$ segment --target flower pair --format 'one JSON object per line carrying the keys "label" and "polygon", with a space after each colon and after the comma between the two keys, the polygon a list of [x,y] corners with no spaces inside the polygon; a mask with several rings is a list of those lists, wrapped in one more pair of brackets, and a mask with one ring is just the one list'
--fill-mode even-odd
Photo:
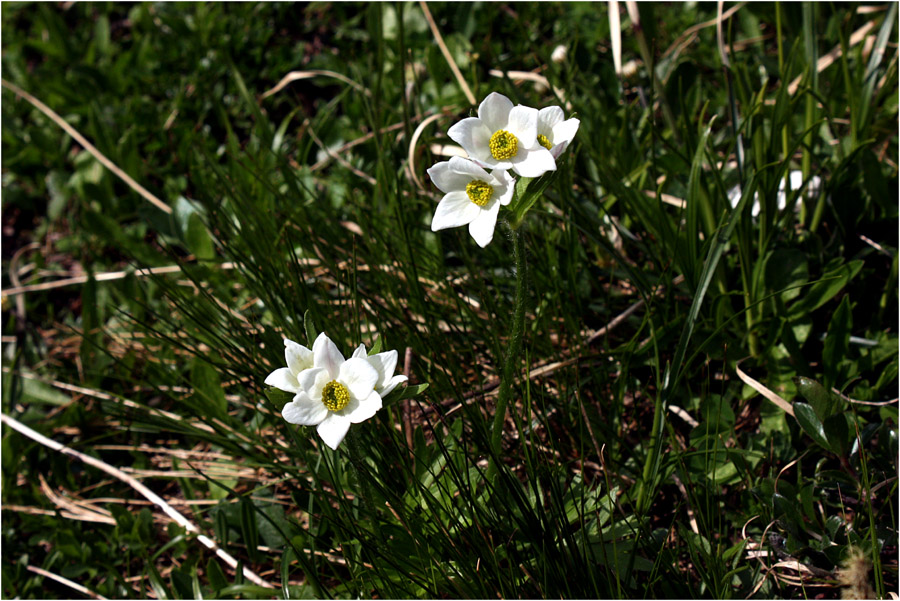
{"label": "flower pair", "polygon": [[565,119],[561,107],[553,106],[539,110],[521,105],[514,106],[508,98],[496,92],[487,96],[478,108],[478,116],[464,119],[449,129],[448,136],[463,147],[470,158],[453,157],[432,167],[427,171],[433,183],[445,194],[438,206],[432,221],[432,231],[467,225],[473,238],[482,248],[491,242],[500,206],[506,206],[512,201],[516,180],[509,174],[510,170],[522,177],[535,178],[556,169],[556,160],[572,140],[579,126],[579,119]]}
{"label": "flower pair", "polygon": [[286,367],[276,369],[265,380],[266,384],[294,394],[294,399],[283,407],[282,415],[289,423],[317,427],[317,433],[330,448],[336,449],[347,433],[351,424],[359,423],[373,416],[382,406],[382,399],[407,378],[403,375],[393,376],[399,354],[394,350],[368,356],[364,345],[360,345],[347,360],[331,339],[322,332],[315,341],[312,350],[288,339],[284,339]]}

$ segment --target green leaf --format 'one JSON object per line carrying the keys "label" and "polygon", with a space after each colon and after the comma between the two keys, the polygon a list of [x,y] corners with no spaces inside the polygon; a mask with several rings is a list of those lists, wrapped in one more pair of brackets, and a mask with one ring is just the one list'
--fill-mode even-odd
{"label": "green leaf", "polygon": [[813,408],[817,417],[820,422],[824,422],[827,418],[842,411],[844,407],[844,401],[837,395],[830,391],[814,380],[803,376],[795,378],[795,382],[801,395],[806,399]]}
{"label": "green leaf", "polygon": [[185,235],[186,243],[189,249],[195,256],[199,260],[211,260],[215,258],[214,246],[211,238],[200,216],[196,213],[192,213],[188,218]]}
{"label": "green leaf", "polygon": [[228,583],[225,575],[221,567],[215,558],[210,558],[207,563],[206,571],[209,582],[215,592],[227,587]]}
{"label": "green leaf", "polygon": [[767,259],[765,269],[765,282],[768,289],[773,292],[784,290],[779,297],[785,302],[791,301],[800,295],[802,291],[794,286],[800,286],[808,281],[808,275],[807,254],[797,249],[780,249],[772,253]]}
{"label": "green leaf", "polygon": [[28,378],[21,378],[23,399],[33,403],[49,404],[51,405],[62,406],[70,402],[71,398],[57,389],[41,381]]}
{"label": "green leaf", "polygon": [[244,594],[264,598],[270,598],[277,597],[279,592],[278,589],[261,587],[263,586],[245,584],[234,584],[217,592],[223,597],[240,594]]}
{"label": "green leaf", "polygon": [[824,421],[823,428],[829,444],[830,449],[836,454],[842,457],[846,457],[854,439],[850,425],[848,422],[848,416],[844,413],[839,413],[829,417]]}
{"label": "green leaf", "polygon": [[293,551],[288,547],[283,552],[281,560],[281,570],[282,594],[284,599],[287,600],[291,598],[291,594],[289,585],[290,567],[293,560]]}
{"label": "green leaf", "polygon": [[224,419],[227,418],[227,402],[218,373],[211,365],[201,358],[198,357],[192,360],[191,383],[195,393],[192,398],[202,406],[208,408],[213,415]]}
{"label": "green leaf", "polygon": [[803,520],[799,512],[798,505],[796,501],[789,500],[780,493],[774,493],[772,498],[773,504],[773,513],[775,518],[781,521],[783,527],[792,535],[797,536],[803,529]]}
{"label": "green leaf", "polygon": [[318,335],[311,315],[309,310],[304,311],[303,323],[307,339],[308,348],[312,348],[314,342]]}
{"label": "green leaf", "polygon": [[177,593],[179,599],[193,599],[193,591],[190,577],[184,574],[180,569],[173,569],[170,576],[173,591]]}
{"label": "green leaf", "polygon": [[148,578],[151,586],[157,598],[163,601],[173,598],[171,593],[164,583],[154,564],[150,562],[146,564],[149,571],[148,574]]}
{"label": "green leaf", "polygon": [[824,343],[823,358],[825,378],[824,379],[825,387],[829,388],[838,384],[841,373],[840,365],[847,358],[850,334],[852,327],[852,315],[849,301],[849,297],[845,296],[842,300],[830,321],[826,338]]}
{"label": "green leaf", "polygon": [[258,555],[259,535],[257,526],[256,515],[252,501],[247,498],[241,498],[240,505],[240,514],[242,534],[244,542],[247,546],[250,557],[254,558]]}
{"label": "green leaf", "polygon": [[417,385],[407,386],[401,389],[396,389],[389,394],[387,398],[383,400],[383,406],[387,407],[397,403],[397,402],[417,396],[423,392],[429,387],[429,383],[424,383]]}
{"label": "green leaf", "polygon": [[826,449],[830,448],[827,438],[824,431],[822,422],[818,418],[813,408],[806,403],[794,402],[792,406],[794,410],[796,419],[803,430],[806,433],[818,444]]}
{"label": "green leaf", "polygon": [[516,192],[514,201],[509,205],[513,215],[511,222],[514,228],[518,227],[527,212],[537,201],[540,198],[544,191],[554,179],[555,171],[550,171],[537,178],[532,178],[520,177],[516,183]]}
{"label": "green leaf", "polygon": [[380,353],[383,347],[383,337],[379,336],[373,343],[371,349],[367,352],[368,356],[372,356]]}
{"label": "green leaf", "polygon": [[789,318],[804,317],[830,300],[858,273],[863,264],[862,260],[851,261],[847,264],[839,265],[839,259],[830,263],[821,279],[808,288],[803,296],[789,308],[788,313]]}

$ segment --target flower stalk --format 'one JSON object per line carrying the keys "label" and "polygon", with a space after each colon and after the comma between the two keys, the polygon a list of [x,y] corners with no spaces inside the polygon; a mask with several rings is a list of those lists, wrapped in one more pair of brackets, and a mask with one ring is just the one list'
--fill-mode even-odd
{"label": "flower stalk", "polygon": [[[507,351],[502,364],[501,380],[495,414],[491,431],[491,449],[494,456],[499,456],[506,411],[510,396],[523,341],[525,308],[527,300],[527,264],[524,245],[524,234],[520,227],[514,228],[508,222],[511,234],[516,275],[516,288],[513,319]],[[488,474],[489,480],[496,472],[496,465],[492,462],[489,466]]]}

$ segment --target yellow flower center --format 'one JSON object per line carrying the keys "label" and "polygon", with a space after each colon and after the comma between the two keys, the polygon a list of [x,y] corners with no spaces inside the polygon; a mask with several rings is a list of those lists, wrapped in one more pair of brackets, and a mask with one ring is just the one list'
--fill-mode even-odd
{"label": "yellow flower center", "polygon": [[471,201],[479,207],[484,207],[492,197],[493,193],[493,187],[481,180],[473,180],[466,185],[466,192]]}
{"label": "yellow flower center", "polygon": [[493,158],[497,160],[507,160],[516,156],[518,149],[518,139],[512,134],[505,130],[499,130],[492,135],[489,143],[490,151]]}
{"label": "yellow flower center", "polygon": [[546,135],[540,134],[537,137],[539,144],[549,150],[552,149],[552,145]]}
{"label": "yellow flower center", "polygon": [[322,392],[322,403],[331,411],[339,411],[343,409],[348,405],[350,398],[349,392],[345,386],[333,380],[325,385]]}

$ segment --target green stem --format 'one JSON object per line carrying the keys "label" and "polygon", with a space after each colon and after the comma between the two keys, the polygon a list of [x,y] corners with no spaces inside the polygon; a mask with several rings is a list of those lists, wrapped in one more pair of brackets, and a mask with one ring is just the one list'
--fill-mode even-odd
{"label": "green stem", "polygon": [[[491,431],[491,448],[493,455],[499,457],[502,436],[507,406],[512,392],[512,384],[518,363],[523,340],[524,320],[527,291],[527,266],[522,229],[510,227],[513,244],[513,250],[516,273],[516,292],[514,306],[513,322],[506,354],[502,365],[501,380],[495,414]],[[488,476],[490,480],[496,472],[496,466],[492,460],[489,466]]]}
{"label": "green stem", "polygon": [[657,395],[654,413],[654,418],[650,436],[651,447],[643,468],[637,504],[637,513],[644,516],[649,508],[650,497],[651,491],[655,488],[650,482],[655,479],[658,468],[658,460],[662,444],[662,427],[664,403],[662,393]]}

